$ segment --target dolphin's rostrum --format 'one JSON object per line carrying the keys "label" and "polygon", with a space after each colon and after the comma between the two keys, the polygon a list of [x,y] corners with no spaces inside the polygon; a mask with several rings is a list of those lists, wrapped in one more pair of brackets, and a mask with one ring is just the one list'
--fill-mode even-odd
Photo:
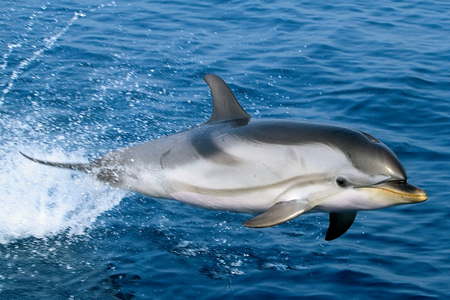
{"label": "dolphin's rostrum", "polygon": [[90,163],[58,163],[43,161],[23,155],[33,161],[51,166],[83,171],[108,184],[139,192],[152,197],[170,198],[207,208],[260,214],[245,222],[246,227],[270,227],[287,221],[304,213],[320,211],[329,213],[330,221],[325,240],[333,240],[347,231],[354,221],[357,211],[375,209],[401,204],[421,202],[427,199],[425,192],[407,183],[407,177],[404,169],[394,153],[381,142],[367,133],[334,126],[304,123],[285,120],[253,119],[245,112],[223,80],[216,75],[205,75],[205,80],[210,87],[213,100],[213,114],[206,123],[187,131],[111,152],[105,156]]}

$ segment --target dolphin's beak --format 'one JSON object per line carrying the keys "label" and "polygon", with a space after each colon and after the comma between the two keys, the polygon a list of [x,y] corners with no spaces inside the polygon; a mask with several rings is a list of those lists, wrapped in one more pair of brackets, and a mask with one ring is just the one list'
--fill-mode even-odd
{"label": "dolphin's beak", "polygon": [[391,181],[387,181],[380,183],[374,185],[361,187],[362,188],[366,188],[375,189],[379,192],[381,192],[387,196],[399,199],[401,202],[408,203],[416,203],[425,201],[428,197],[425,191],[408,183],[404,180],[395,180]]}

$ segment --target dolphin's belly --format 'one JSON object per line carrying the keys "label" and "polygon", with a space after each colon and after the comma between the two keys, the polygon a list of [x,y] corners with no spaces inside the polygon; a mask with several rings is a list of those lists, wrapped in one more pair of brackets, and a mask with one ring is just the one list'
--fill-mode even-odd
{"label": "dolphin's belly", "polygon": [[242,193],[238,195],[220,195],[200,193],[191,191],[176,191],[171,194],[171,198],[178,200],[185,203],[210,209],[234,211],[239,212],[258,212],[266,210],[274,204],[274,198],[270,197],[270,193],[260,193],[256,192],[250,193]]}
{"label": "dolphin's belly", "polygon": [[[186,163],[178,165],[172,165],[163,171],[169,197],[180,201],[199,206],[214,209],[247,212],[265,211],[277,202],[303,198],[321,183],[329,179],[326,171],[331,167],[339,167],[343,155],[326,146],[314,144],[298,146],[294,145],[274,145],[232,140],[226,136],[222,143],[217,143],[222,150],[209,156],[199,156]],[[164,159],[170,162],[172,155],[168,154]],[[180,147],[184,152],[187,150]]]}
{"label": "dolphin's belly", "polygon": [[180,184],[170,193],[170,197],[186,203],[211,209],[224,210],[243,212],[258,212],[267,210],[277,202],[291,200],[299,197],[303,194],[295,180],[277,183],[272,185],[255,187],[256,188],[236,189],[215,189],[201,188],[197,186],[191,185]]}
{"label": "dolphin's belly", "polygon": [[329,194],[324,194],[322,190],[327,184],[327,179],[320,175],[299,176],[282,181],[267,185],[249,188],[229,189],[217,189],[203,188],[190,184],[177,183],[176,188],[172,189],[170,197],[185,203],[212,209],[236,211],[241,212],[258,212],[265,211],[271,207],[276,203],[285,201],[296,200],[310,201],[314,202]]}

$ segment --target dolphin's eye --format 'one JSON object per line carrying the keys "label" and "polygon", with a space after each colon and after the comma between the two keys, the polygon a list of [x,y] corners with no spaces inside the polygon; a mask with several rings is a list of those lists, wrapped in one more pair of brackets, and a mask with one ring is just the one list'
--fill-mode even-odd
{"label": "dolphin's eye", "polygon": [[341,187],[347,187],[349,185],[347,180],[346,179],[342,177],[338,177],[336,180],[336,184]]}

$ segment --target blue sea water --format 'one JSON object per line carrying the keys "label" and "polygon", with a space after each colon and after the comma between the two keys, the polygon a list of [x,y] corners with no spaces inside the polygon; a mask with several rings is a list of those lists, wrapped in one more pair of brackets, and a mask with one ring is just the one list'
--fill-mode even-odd
{"label": "blue sea water", "polygon": [[[447,299],[450,295],[450,23],[450,1],[258,1],[224,1],[48,0],[17,1],[1,0],[0,17],[0,299],[163,299],[186,298],[207,299],[242,298],[287,299]],[[241,225],[250,215],[206,210],[171,201],[150,198],[105,186],[84,175],[34,164],[18,154],[22,151],[41,158],[62,161],[85,161],[117,148],[174,133],[207,120],[211,110],[209,92],[201,77],[207,73],[219,74],[228,82],[242,104],[255,119],[265,117],[330,123],[366,131],[379,138],[395,151],[407,170],[410,180],[428,192],[429,200],[423,203],[360,213],[349,232],[331,243],[323,240],[328,218],[325,214],[306,215],[279,226],[262,230],[251,230]]]}

